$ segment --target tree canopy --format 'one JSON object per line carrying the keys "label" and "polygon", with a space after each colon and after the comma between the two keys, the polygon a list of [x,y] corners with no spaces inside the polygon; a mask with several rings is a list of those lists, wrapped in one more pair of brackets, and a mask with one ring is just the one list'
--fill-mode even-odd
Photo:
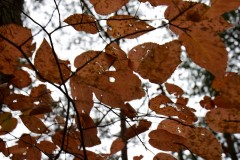
{"label": "tree canopy", "polygon": [[[240,5],[240,0],[210,0],[210,5],[200,2],[176,0],[133,0],[140,4],[147,3],[152,7],[167,6],[164,15],[166,20],[157,27],[150,25],[149,20],[139,18],[137,15],[118,12],[128,4],[129,0],[84,0],[79,3],[83,12],[73,14],[63,20],[55,30],[49,33],[45,28],[19,8],[22,14],[39,26],[46,34],[39,47],[35,46],[31,29],[15,23],[0,25],[0,100],[1,104],[0,121],[0,150],[4,156],[13,159],[39,160],[44,158],[57,159],[66,154],[75,160],[97,160],[107,159],[125,149],[128,143],[136,136],[143,148],[149,149],[146,144],[150,145],[159,151],[151,152],[154,156],[153,160],[171,160],[175,159],[173,152],[179,153],[188,150],[193,157],[198,156],[208,160],[221,160],[223,154],[232,154],[233,152],[225,151],[221,140],[217,138],[217,132],[228,136],[240,132],[240,77],[238,73],[227,71],[228,63],[228,54],[221,33],[234,27],[223,15],[228,12],[238,9]],[[199,125],[199,118],[194,107],[188,105],[188,101],[181,86],[167,81],[178,67],[183,64],[181,57],[183,50],[183,46],[188,57],[201,68],[206,70],[213,77],[210,86],[215,90],[216,94],[204,97],[199,103],[207,112],[204,118],[205,125]],[[76,56],[73,63],[68,60],[63,60],[59,57],[52,39],[53,32],[66,27],[71,28],[86,35],[96,35],[104,39],[103,34],[109,41],[103,50],[88,50]],[[154,30],[165,27],[179,37],[163,44],[148,42],[134,46],[126,53],[121,47],[120,40],[135,39]],[[109,151],[103,152],[94,150],[103,140],[104,129],[116,123],[120,126],[120,133],[109,138]],[[132,105],[131,101],[143,99],[147,112],[143,114],[139,112],[139,108]],[[148,80],[149,84],[159,85],[153,96],[149,96],[143,80]],[[49,85],[59,91],[64,98],[58,101],[53,98],[52,90]],[[18,135],[12,135],[21,122],[29,132],[27,133],[19,131]],[[137,151],[134,160],[148,158]],[[6,135],[17,141],[9,147]],[[110,113],[118,118],[107,122],[106,117]],[[148,141],[143,141],[139,134],[147,133]],[[54,0],[57,12],[61,14],[57,2]],[[101,20],[106,22],[105,29],[101,24]]]}

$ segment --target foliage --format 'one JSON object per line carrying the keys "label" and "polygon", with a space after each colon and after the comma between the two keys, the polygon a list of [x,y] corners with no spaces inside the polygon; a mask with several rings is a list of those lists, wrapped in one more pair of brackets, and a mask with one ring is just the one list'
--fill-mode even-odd
{"label": "foliage", "polygon": [[[224,43],[219,34],[232,26],[221,15],[235,9],[240,5],[240,0],[211,0],[211,7],[203,3],[178,0],[138,0],[142,3],[148,2],[153,6],[168,5],[164,17],[169,21],[157,27],[150,26],[146,20],[140,19],[136,16],[113,14],[127,4],[129,0],[89,0],[98,16],[90,13],[73,14],[64,20],[68,25],[62,27],[72,26],[77,32],[85,32],[89,34],[98,34],[102,31],[112,39],[102,51],[89,50],[77,56],[72,64],[67,60],[61,60],[57,54],[51,38],[51,32],[37,49],[33,41],[33,36],[30,29],[16,24],[11,24],[0,26],[0,72],[4,75],[11,75],[7,83],[1,81],[0,92],[1,90],[0,101],[3,106],[0,115],[0,135],[9,135],[22,122],[30,132],[30,134],[22,133],[15,145],[7,147],[5,139],[0,140],[0,151],[7,157],[15,159],[39,160],[45,155],[51,159],[58,159],[63,153],[67,153],[76,159],[105,159],[123,149],[132,138],[137,137],[142,133],[148,131],[149,139],[148,143],[160,151],[168,151],[177,152],[187,150],[207,160],[214,159],[218,160],[222,159],[222,152],[221,142],[215,137],[214,132],[229,133],[240,133],[240,114],[239,110],[240,102],[240,76],[236,73],[226,71],[228,58]],[[214,97],[205,97],[200,103],[202,107],[208,110],[205,120],[208,126],[204,127],[197,126],[197,118],[194,108],[187,106],[188,99],[184,97],[184,92],[179,86],[166,82],[181,63],[180,57],[182,50],[181,45],[185,46],[187,54],[193,62],[204,68],[214,76],[212,86],[218,94]],[[101,139],[98,128],[111,124],[102,124],[107,113],[98,121],[90,114],[95,104],[94,98],[98,100],[102,107],[107,109],[129,124],[125,131],[113,140],[108,153],[99,153],[95,152],[90,148],[101,144]],[[126,54],[122,49],[118,42],[123,39],[133,39],[157,29],[166,26],[180,37],[162,45],[150,42],[135,46]],[[148,108],[152,112],[139,116],[137,110],[128,102],[148,96],[142,83],[141,79],[148,79],[151,83],[159,85],[162,92],[149,100]],[[66,98],[66,104],[62,106],[52,98],[51,90],[46,85],[50,84],[60,91]],[[157,128],[151,128],[151,116],[160,117],[165,120],[160,121]],[[100,15],[109,15],[106,21],[108,27],[105,31],[100,25]],[[156,153],[154,159],[175,159],[174,157],[165,153]],[[32,91],[28,94],[18,93],[12,87],[20,89],[28,88]],[[37,77],[38,85],[31,88],[32,82],[31,73]],[[133,159],[143,159],[142,155],[136,155]],[[63,111],[62,117],[58,115],[57,109]],[[20,115],[13,115],[12,111],[20,111]],[[119,115],[120,111],[124,113],[124,117]],[[45,120],[52,114],[52,119]],[[70,66],[74,64],[75,70]]]}

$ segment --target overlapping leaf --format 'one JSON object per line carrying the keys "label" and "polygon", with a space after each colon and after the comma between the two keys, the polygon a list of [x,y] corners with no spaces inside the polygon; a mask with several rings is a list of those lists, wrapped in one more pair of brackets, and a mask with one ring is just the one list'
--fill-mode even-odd
{"label": "overlapping leaf", "polygon": [[10,24],[6,25],[0,26],[0,35],[4,37],[12,43],[19,47],[17,48],[2,38],[0,38],[0,72],[6,74],[13,74],[19,65],[20,67],[19,58],[23,58],[25,56],[20,52],[19,48],[21,48],[21,49],[24,53],[26,57],[31,57],[33,52],[36,46],[32,44],[32,37],[31,30],[21,26],[14,24]]}
{"label": "overlapping leaf", "polygon": [[80,31],[84,31],[88,33],[94,34],[98,32],[97,23],[96,25],[95,18],[93,16],[85,14],[74,14],[70,16],[66,19],[63,21],[65,22],[72,26],[75,30]]}
{"label": "overlapping leaf", "polygon": [[135,17],[127,15],[116,15],[109,18],[108,17],[107,24],[109,27],[107,31],[108,34],[115,38],[128,38],[130,39],[138,37],[154,29],[155,28],[149,25],[145,22]]}
{"label": "overlapping leaf", "polygon": [[0,113],[0,127],[1,125],[0,131],[0,135],[3,135],[13,131],[16,127],[18,122],[16,118],[13,118],[11,113],[7,112],[4,112]]}
{"label": "overlapping leaf", "polygon": [[14,73],[14,77],[12,78],[10,82],[16,87],[18,88],[22,88],[26,87],[32,83],[32,81],[30,77],[29,73],[23,70],[16,70]]}
{"label": "overlapping leaf", "polygon": [[224,44],[219,36],[219,33],[222,32],[231,26],[230,24],[223,19],[223,17],[215,17],[211,19],[204,14],[209,10],[209,7],[204,4],[200,3],[181,1],[177,0],[172,3],[167,9],[165,13],[165,17],[169,20],[170,24],[170,29],[179,35],[179,39],[182,41],[186,48],[188,54],[191,59],[197,64],[211,72],[211,73],[217,77],[222,77],[225,72],[227,64],[227,53]]}
{"label": "overlapping leaf", "polygon": [[95,10],[98,14],[105,15],[112,13],[116,11],[122,7],[127,3],[128,3],[129,0],[113,0],[115,1],[109,0],[90,0],[90,3],[93,5]]}
{"label": "overlapping leaf", "polygon": [[215,131],[217,132],[228,133],[240,133],[240,112],[238,109],[234,109],[216,108],[218,109],[213,109],[206,114],[205,120],[209,127]]}
{"label": "overlapping leaf", "polygon": [[[47,80],[53,83],[55,83],[62,84],[69,76],[71,72],[68,66],[69,65],[69,61],[65,61],[57,59],[56,59],[52,49],[46,40],[44,39],[42,43],[38,49],[34,60],[34,64],[39,73],[40,74],[41,74],[40,80],[44,80],[43,81]],[[46,80],[41,79],[41,77],[45,79]]]}
{"label": "overlapping leaf", "polygon": [[[175,120],[163,120],[159,125],[157,130],[154,130],[149,133],[149,137],[150,137],[149,143],[153,146],[159,149],[171,151],[176,151],[184,149],[188,149],[192,152],[202,157],[207,160],[213,160],[211,159],[221,160],[222,149],[220,144],[213,134],[208,130],[205,128],[196,127],[183,125]],[[165,134],[165,138],[161,137]],[[174,148],[172,147],[175,146]]]}
{"label": "overlapping leaf", "polygon": [[180,46],[181,46],[179,42],[175,40],[175,41],[170,42],[163,45],[159,45],[155,43],[145,43],[137,46],[133,48],[129,51],[128,56],[130,60],[130,67],[144,78],[149,79],[151,82],[156,83],[164,83],[172,74],[176,68],[180,63]]}

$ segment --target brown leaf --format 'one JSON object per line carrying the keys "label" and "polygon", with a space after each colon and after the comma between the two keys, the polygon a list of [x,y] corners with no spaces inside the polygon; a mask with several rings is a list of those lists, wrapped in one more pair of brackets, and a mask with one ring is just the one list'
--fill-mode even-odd
{"label": "brown leaf", "polygon": [[4,112],[0,113],[0,127],[1,125],[0,131],[0,135],[4,135],[8,133],[13,131],[16,127],[18,123],[17,119],[16,118],[12,118],[12,114],[8,112]]}
{"label": "brown leaf", "polygon": [[41,160],[41,152],[39,151],[40,150],[35,147],[31,147],[27,149],[27,151],[26,156],[27,156],[26,160]]}
{"label": "brown leaf", "polygon": [[20,117],[23,123],[30,131],[38,134],[46,133],[50,132],[49,131],[43,122],[38,118],[34,116],[21,115]]}
{"label": "brown leaf", "polygon": [[109,18],[108,17],[107,24],[110,28],[108,28],[107,33],[113,37],[116,38],[127,38],[132,39],[140,36],[148,32],[153,30],[154,28],[146,23],[146,22],[140,20],[135,17],[127,15],[116,15]]}
{"label": "brown leaf", "polygon": [[25,148],[30,147],[34,147],[36,143],[36,139],[30,135],[28,134],[24,134],[19,138],[18,143],[19,147],[27,147]]}
{"label": "brown leaf", "polygon": [[9,152],[6,147],[6,142],[4,141],[0,138],[0,151],[4,156],[8,157],[10,153]]}
{"label": "brown leaf", "polygon": [[121,138],[118,138],[114,140],[111,145],[110,151],[110,155],[117,153],[117,152],[122,150],[126,144]]}
{"label": "brown leaf", "polygon": [[[62,84],[69,76],[71,72],[68,66],[69,65],[69,61],[65,61],[57,59],[56,60],[52,49],[46,40],[44,39],[42,43],[38,49],[35,57],[34,62],[36,68],[43,78],[53,83]],[[62,75],[63,81],[61,79],[60,73],[61,71]],[[60,72],[59,70],[58,66],[59,68],[60,66]],[[59,64],[59,66],[57,65]],[[58,64],[57,63],[58,61]],[[40,78],[41,80],[41,77]]]}
{"label": "brown leaf", "polygon": [[[87,159],[92,160],[105,160],[102,156],[102,155],[94,153],[94,152],[87,150],[86,149],[86,153]],[[81,150],[77,152],[78,157],[74,157],[74,159],[72,160],[82,160],[82,158],[77,158],[80,157],[84,157],[84,152]]]}
{"label": "brown leaf", "polygon": [[112,13],[116,11],[126,4],[130,0],[114,0],[116,1],[108,0],[90,0],[90,3],[93,5],[95,10],[98,14],[105,15]]}
{"label": "brown leaf", "polygon": [[57,148],[56,145],[49,141],[44,141],[46,140],[42,141],[41,142],[37,144],[37,146],[40,150],[40,151],[44,152],[48,154],[52,154],[55,149]]}
{"label": "brown leaf", "polygon": [[215,108],[215,104],[214,104],[212,99],[210,97],[206,96],[204,96],[204,99],[200,101],[201,108],[202,107],[206,109],[210,110]]}
{"label": "brown leaf", "polygon": [[139,156],[135,156],[134,155],[133,160],[140,160],[144,157],[141,155]]}
{"label": "brown leaf", "polygon": [[26,153],[27,148],[25,147],[20,147],[19,145],[15,145],[7,148],[9,152],[9,153],[14,154],[21,154]]}
{"label": "brown leaf", "polygon": [[[84,141],[84,145],[87,147],[90,147],[95,146],[101,143],[101,142],[97,135],[97,129],[94,123],[94,122],[90,116],[84,113],[80,113],[79,116],[80,114],[80,120],[83,130]],[[76,122],[78,122],[77,119]]]}
{"label": "brown leaf", "polygon": [[17,70],[14,72],[14,76],[11,80],[10,82],[14,85],[12,86],[14,86],[21,89],[22,88],[26,87],[32,83],[32,81],[30,77],[29,73],[23,70]]}
{"label": "brown leaf", "polygon": [[147,2],[148,2],[153,6],[167,5],[171,4],[171,0],[137,0],[140,2],[144,2],[142,3]]}
{"label": "brown leaf", "polygon": [[133,48],[129,51],[128,56],[130,60],[130,67],[144,78],[145,78],[154,83],[164,83],[172,74],[175,70],[177,66],[181,63],[180,58],[180,54],[181,50],[180,47],[180,43],[176,40],[171,42],[170,42],[163,45],[159,45],[155,43],[145,43],[137,46]]}
{"label": "brown leaf", "polygon": [[209,7],[202,3],[190,2],[176,0],[167,9],[165,13],[165,17],[170,21],[170,29],[180,36],[179,40],[183,42],[184,46],[185,46],[189,57],[197,64],[211,72],[214,76],[218,77],[222,77],[225,73],[226,68],[227,64],[227,53],[224,44],[219,35],[220,31],[221,32],[232,26],[221,17],[209,18],[204,16],[207,11]]}
{"label": "brown leaf", "polygon": [[153,160],[177,160],[177,159],[169,154],[165,153],[158,153],[158,154],[154,156]]}
{"label": "brown leaf", "polygon": [[10,109],[15,111],[16,110],[21,110],[21,111],[33,108],[34,104],[33,105],[34,100],[30,97],[20,94],[12,94],[8,96],[4,99],[4,102]]}
{"label": "brown leaf", "polygon": [[[32,43],[33,38],[32,37],[31,30],[21,26],[14,24],[7,24],[9,25],[4,25],[0,26],[0,34],[7,39],[16,45],[20,47],[26,56],[27,57],[31,57],[35,47]],[[23,58],[24,57],[22,53],[14,46],[5,40],[1,38],[0,39],[0,72],[6,74],[14,74],[15,70],[21,65],[19,62],[19,58]]]}
{"label": "brown leaf", "polygon": [[[166,119],[168,120],[164,120],[159,124],[158,129],[166,130],[168,132],[174,135],[183,137],[185,139],[184,143],[181,143],[180,145],[207,160],[213,160],[211,159],[221,160],[222,149],[220,144],[219,142],[212,133],[208,129],[199,127],[193,127],[185,125],[174,120]],[[161,140],[157,142],[161,143]]]}
{"label": "brown leaf", "polygon": [[134,125],[126,129],[127,130],[123,133],[122,138],[125,142],[126,141],[144,132],[148,130],[151,125],[151,122],[144,120],[140,120],[137,126],[135,123]]}
{"label": "brown leaf", "polygon": [[210,18],[214,18],[215,17],[220,16],[225,13],[236,9],[237,9],[239,5],[240,7],[240,1],[238,0],[210,0],[211,2],[211,6],[207,12],[206,11],[206,16]]}
{"label": "brown leaf", "polygon": [[74,14],[70,16],[66,19],[63,21],[65,22],[72,26],[75,30],[80,31],[84,31],[88,33],[94,34],[98,32],[98,30],[97,25],[95,21],[95,17],[91,16],[92,15],[82,14]]}
{"label": "brown leaf", "polygon": [[213,109],[206,114],[205,120],[209,127],[215,131],[217,132],[228,133],[240,133],[240,112],[238,109],[234,109],[216,108],[217,109]]}
{"label": "brown leaf", "polygon": [[169,94],[176,94],[177,97],[181,97],[183,95],[184,91],[178,86],[174,84],[166,83],[165,82],[165,86]]}

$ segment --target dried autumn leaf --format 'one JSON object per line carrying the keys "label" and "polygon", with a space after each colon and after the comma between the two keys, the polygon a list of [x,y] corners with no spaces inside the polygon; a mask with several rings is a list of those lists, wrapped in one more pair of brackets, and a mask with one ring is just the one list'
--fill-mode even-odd
{"label": "dried autumn leaf", "polygon": [[217,132],[228,133],[240,133],[240,112],[238,109],[234,109],[216,108],[217,109],[213,109],[206,114],[205,119],[206,122],[210,128]]}
{"label": "dried autumn leaf", "polygon": [[216,96],[214,100],[213,101],[216,106],[222,108],[234,108],[239,109],[240,105],[240,93],[239,95],[240,89],[240,76],[236,73],[229,72],[222,78],[215,78],[212,84],[212,86],[215,90],[219,92],[219,96]]}
{"label": "dried autumn leaf", "polygon": [[165,151],[172,151],[177,152],[181,150],[185,150],[186,148],[184,147],[186,140],[187,139],[183,137],[178,135],[173,134],[165,130],[161,129],[156,129],[158,130],[154,130],[149,133],[149,144],[158,149]]}
{"label": "dried autumn leaf", "polygon": [[[87,159],[92,160],[105,160],[102,156],[102,155],[94,153],[94,152],[87,150],[86,149],[86,153]],[[73,160],[81,160],[83,159],[78,157],[84,157],[84,151],[80,150],[75,154],[79,155],[76,157],[75,156]]]}
{"label": "dried autumn leaf", "polygon": [[155,28],[149,25],[145,22],[132,16],[126,15],[114,15],[116,16],[109,17],[107,21],[107,24],[109,27],[107,31],[108,34],[115,38],[127,38],[132,39],[140,36],[154,29]]}
{"label": "dried autumn leaf", "polygon": [[0,113],[0,135],[3,135],[8,133],[12,131],[16,128],[18,122],[16,118],[12,118],[12,114],[8,112],[2,112],[4,113]]}
{"label": "dried autumn leaf", "polygon": [[110,155],[117,153],[117,152],[122,150],[126,144],[121,138],[118,138],[114,140],[111,145],[110,150]]}
{"label": "dried autumn leaf", "polygon": [[184,91],[178,86],[174,84],[166,83],[165,82],[165,86],[169,94],[176,94],[177,97],[181,97],[183,95]]}
{"label": "dried autumn leaf", "polygon": [[180,145],[185,145],[183,146],[188,148],[187,149],[207,160],[213,160],[211,159],[221,160],[222,149],[220,144],[219,142],[212,133],[208,129],[204,128],[188,126],[189,125],[184,125],[174,120],[166,119],[168,120],[164,120],[159,124],[158,129],[166,130],[168,132],[174,135],[183,137],[185,140],[183,144]]}
{"label": "dried autumn leaf", "polygon": [[11,80],[10,82],[14,85],[12,86],[14,86],[21,89],[22,88],[26,87],[32,83],[32,81],[30,77],[29,73],[23,70],[17,70],[14,72],[14,76]]}
{"label": "dried autumn leaf", "polygon": [[[97,129],[94,123],[94,122],[90,116],[86,114],[82,113],[80,115],[80,120],[83,130],[84,144],[86,147],[90,147],[95,146],[101,143],[101,142],[98,136],[97,135]],[[76,122],[78,122],[77,119]]]}
{"label": "dried autumn leaf", "polygon": [[33,105],[34,100],[30,97],[20,94],[12,94],[8,96],[4,99],[4,104],[6,104],[10,109],[15,111],[16,110],[21,110],[21,111],[33,108],[34,104]]}
{"label": "dried autumn leaf", "polygon": [[47,133],[48,133],[49,130],[47,128],[43,122],[38,118],[34,116],[22,115],[20,117],[23,123],[30,131],[38,134]]}
{"label": "dried autumn leaf", "polygon": [[4,141],[0,138],[0,151],[4,156],[8,157],[10,153],[9,152],[6,147],[6,142]]}
{"label": "dried autumn leaf", "polygon": [[[65,61],[57,59],[56,60],[52,49],[46,40],[44,39],[42,43],[38,49],[34,60],[34,64],[36,68],[41,76],[40,78],[42,81],[41,77],[53,83],[62,84],[69,76],[71,72],[68,66],[69,65],[69,61]],[[62,75],[63,80],[62,82],[61,76]]]}
{"label": "dried autumn leaf", "polygon": [[26,153],[27,148],[25,147],[20,147],[19,145],[15,145],[7,148],[9,152],[9,153],[14,154],[21,154]]}
{"label": "dried autumn leaf", "polygon": [[208,11],[209,7],[202,3],[190,2],[176,0],[167,9],[165,13],[165,17],[169,20],[170,24],[170,29],[179,35],[179,40],[182,41],[186,48],[189,57],[197,64],[211,72],[214,76],[218,77],[222,77],[225,73],[226,68],[227,64],[227,53],[223,42],[219,36],[219,33],[222,32],[231,26],[230,24],[223,19],[223,17],[207,18],[203,15]]}
{"label": "dried autumn leaf", "polygon": [[[13,43],[17,46],[20,47],[26,56],[27,57],[31,57],[35,48],[35,45],[31,43],[33,39],[32,37],[31,30],[21,26],[14,24],[7,24],[9,25],[4,25],[0,26],[0,34],[7,39]],[[15,70],[21,65],[19,62],[19,58],[23,58],[25,56],[19,51],[20,50],[2,38],[0,38],[0,72],[6,74],[14,74]]]}
{"label": "dried autumn leaf", "polygon": [[49,141],[44,141],[46,140],[42,141],[41,142],[37,144],[37,146],[39,149],[39,150],[48,154],[52,154],[53,151],[57,148],[56,145]]}
{"label": "dried autumn leaf", "polygon": [[139,156],[135,156],[134,155],[133,160],[140,160],[144,157],[141,155]]}
{"label": "dried autumn leaf", "polygon": [[202,107],[206,109],[210,110],[215,108],[215,104],[214,104],[212,99],[210,97],[206,96],[204,96],[204,99],[200,101],[201,108]]}
{"label": "dried autumn leaf", "polygon": [[83,113],[90,114],[90,112],[93,106],[93,94],[91,88],[84,83],[81,83],[81,78],[79,76],[75,75],[70,78],[70,80],[71,94],[74,101],[74,103],[79,113]]}
{"label": "dried autumn leaf", "polygon": [[208,11],[207,11],[205,16],[209,17],[210,18],[214,18],[218,16],[220,16],[225,13],[236,9],[240,6],[240,1],[238,0],[210,0],[211,2],[211,6]]}
{"label": "dried autumn leaf", "polygon": [[91,16],[93,15],[81,14],[74,14],[70,16],[66,19],[63,21],[65,22],[72,26],[75,30],[80,31],[84,31],[88,33],[94,34],[98,32],[98,29],[95,21],[95,17]]}
{"label": "dried autumn leaf", "polygon": [[148,2],[153,6],[166,5],[172,4],[170,3],[173,1],[169,0],[137,0],[140,2],[144,2],[142,3]]}
{"label": "dried autumn leaf", "polygon": [[41,160],[41,153],[38,148],[34,147],[31,147],[27,149],[27,151],[26,156],[27,156],[26,160]]}
{"label": "dried autumn leaf", "polygon": [[130,60],[130,67],[144,78],[145,78],[154,83],[164,83],[172,74],[175,70],[177,66],[181,63],[180,58],[180,54],[181,50],[180,48],[181,44],[176,40],[172,41],[163,45],[159,45],[155,43],[145,43],[137,46],[133,48],[129,51],[128,56]]}
{"label": "dried autumn leaf", "polygon": [[108,0],[90,0],[90,2],[94,7],[95,10],[98,14],[105,15],[112,13],[116,11],[122,7],[127,3],[128,3],[129,0],[114,0],[116,1]]}
{"label": "dried autumn leaf", "polygon": [[36,143],[36,139],[30,135],[28,134],[25,134],[21,135],[21,136],[18,141],[19,148],[20,147],[27,147],[25,148],[30,147],[34,147]]}
{"label": "dried autumn leaf", "polygon": [[122,138],[125,142],[126,141],[144,132],[148,130],[151,125],[151,122],[144,120],[140,120],[137,126],[135,123],[134,125],[126,129],[127,130],[123,133]]}
{"label": "dried autumn leaf", "polygon": [[176,158],[169,154],[165,153],[159,153],[153,157],[153,160],[178,160]]}

